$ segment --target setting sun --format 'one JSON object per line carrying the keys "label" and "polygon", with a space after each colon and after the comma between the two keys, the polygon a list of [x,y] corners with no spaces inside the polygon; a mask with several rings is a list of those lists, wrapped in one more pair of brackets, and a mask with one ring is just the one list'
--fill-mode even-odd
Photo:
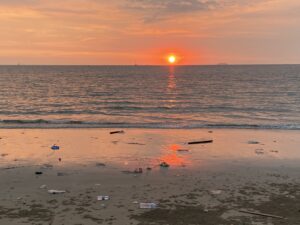
{"label": "setting sun", "polygon": [[176,61],[177,60],[175,55],[172,55],[168,56],[168,61],[170,64],[174,64]]}

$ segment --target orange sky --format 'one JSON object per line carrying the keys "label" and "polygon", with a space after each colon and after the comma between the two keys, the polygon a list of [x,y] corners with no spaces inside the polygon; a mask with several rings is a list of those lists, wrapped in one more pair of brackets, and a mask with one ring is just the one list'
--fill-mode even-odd
{"label": "orange sky", "polygon": [[173,53],[180,55],[179,64],[212,64],[225,62],[234,64],[255,63],[300,63],[300,0],[159,0],[26,0],[0,0],[0,64],[112,64],[164,64],[166,54]]}

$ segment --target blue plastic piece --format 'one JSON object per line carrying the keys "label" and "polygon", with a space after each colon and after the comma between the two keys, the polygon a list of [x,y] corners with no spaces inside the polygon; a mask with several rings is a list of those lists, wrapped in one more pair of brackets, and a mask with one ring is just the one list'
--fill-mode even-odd
{"label": "blue plastic piece", "polygon": [[56,145],[54,145],[50,148],[53,150],[59,150],[60,147]]}

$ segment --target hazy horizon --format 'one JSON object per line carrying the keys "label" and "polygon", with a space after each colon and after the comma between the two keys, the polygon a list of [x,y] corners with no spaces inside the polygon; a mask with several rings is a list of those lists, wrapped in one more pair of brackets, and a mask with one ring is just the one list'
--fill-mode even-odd
{"label": "hazy horizon", "polygon": [[270,66],[275,65],[273,66],[279,65],[277,66],[284,65],[300,65],[300,63],[286,63],[262,64],[256,63],[258,64],[239,64],[221,63],[218,63],[214,64],[179,64],[175,65],[161,64],[0,64],[0,66],[133,66],[131,67],[140,66],[153,66],[172,67],[191,66]]}

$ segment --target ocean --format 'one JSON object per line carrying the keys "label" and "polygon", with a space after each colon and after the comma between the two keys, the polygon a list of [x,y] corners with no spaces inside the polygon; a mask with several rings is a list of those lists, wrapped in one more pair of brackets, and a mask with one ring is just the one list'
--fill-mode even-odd
{"label": "ocean", "polygon": [[82,127],[129,128],[242,128],[265,129],[300,129],[300,65],[212,65],[210,66],[177,66],[173,67],[163,66],[0,66],[0,128],[78,128]]}

